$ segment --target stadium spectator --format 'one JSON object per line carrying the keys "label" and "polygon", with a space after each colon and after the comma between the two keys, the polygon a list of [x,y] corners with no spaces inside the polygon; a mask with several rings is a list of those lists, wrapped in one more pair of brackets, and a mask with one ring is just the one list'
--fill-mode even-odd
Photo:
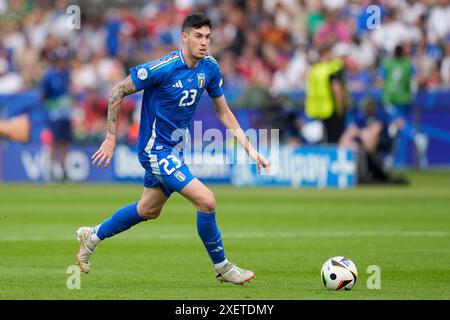
{"label": "stadium spectator", "polygon": [[0,49],[0,95],[8,95],[15,94],[21,91],[24,87],[24,83],[22,78],[20,74],[16,72],[10,70],[10,69],[6,54],[6,51]]}
{"label": "stadium spectator", "polygon": [[315,35],[321,27],[325,22],[325,16],[322,1],[306,1],[306,15],[304,23],[305,23],[309,41],[313,39]]}
{"label": "stadium spectator", "polygon": [[32,45],[29,38],[25,33],[24,39],[25,41],[22,50],[15,52],[15,58],[16,66],[18,71],[22,75],[25,88],[29,88],[35,86],[40,80],[43,74],[44,65],[40,60],[40,53],[39,49]]}
{"label": "stadium spectator", "polygon": [[271,90],[270,90],[273,95],[276,96],[280,94],[286,94],[300,89],[304,89],[305,87],[306,76],[308,68],[308,63],[305,51],[301,49],[297,49],[293,55],[294,56],[290,59],[286,56],[280,60],[272,78]]}
{"label": "stadium spectator", "polygon": [[[378,0],[357,2],[344,0],[264,1],[259,0],[243,1],[178,1],[174,2],[154,1],[144,4],[133,2],[126,6],[115,6],[105,0],[80,8],[83,15],[81,30],[71,30],[65,28],[66,8],[70,3],[65,0],[55,2],[45,0],[36,2],[28,1],[2,1],[0,28],[1,48],[5,50],[8,69],[8,80],[0,89],[9,92],[38,86],[50,64],[51,54],[62,42],[74,53],[68,64],[73,76],[75,92],[83,99],[88,91],[95,87],[104,98],[112,84],[125,75],[125,69],[165,54],[176,49],[180,17],[199,9],[211,15],[216,23],[213,30],[212,54],[217,57],[219,62],[234,59],[228,75],[229,80],[224,82],[230,97],[237,97],[242,92],[253,93],[263,87],[275,95],[282,93],[295,93],[305,89],[305,74],[315,60],[316,45],[324,43],[332,39],[336,45],[349,45],[349,54],[359,68],[347,72],[349,89],[359,91],[383,88],[381,77],[374,77],[382,67],[382,59],[393,54],[396,46],[405,40],[411,45],[409,52],[413,69],[412,82],[422,90],[436,90],[450,87],[448,43],[450,34],[449,20],[450,5],[447,0],[404,0],[392,1]],[[366,10],[369,5],[377,5],[381,13],[381,26],[375,30],[369,29],[367,23],[372,13]],[[236,107],[249,107],[241,104]]]}
{"label": "stadium spectator", "polygon": [[450,41],[446,46],[445,57],[442,61],[440,70],[443,88],[450,89]]}
{"label": "stadium spectator", "polygon": [[21,75],[15,71],[13,63],[14,57],[13,58],[14,52],[11,48],[7,46],[8,40],[7,36],[3,38],[0,34],[0,94],[7,95],[14,94],[18,92],[24,88],[23,79]]}
{"label": "stadium spectator", "polygon": [[107,113],[107,99],[102,95],[100,95],[97,89],[92,88],[87,91],[86,96],[81,99],[76,103],[72,121],[74,142],[75,141],[79,143],[83,142],[92,144],[100,142],[104,139],[104,132],[106,128],[106,122],[105,117]]}
{"label": "stadium spectator", "polygon": [[237,59],[236,55],[232,51],[228,50],[221,53],[221,66],[222,74],[224,81],[223,87],[225,91],[235,92],[247,86],[246,81],[242,74],[238,73],[238,65],[235,63]]}
{"label": "stadium spectator", "polygon": [[324,136],[325,138],[324,142],[329,143],[337,143],[345,129],[345,121],[346,111],[349,104],[345,80],[344,67],[344,61],[333,56],[332,49],[330,44],[324,44],[319,50],[319,61],[312,65],[307,77],[305,110],[308,117],[322,121],[325,132]]}
{"label": "stadium spectator", "polygon": [[370,98],[365,98],[362,102],[360,107],[352,110],[351,124],[346,129],[339,142],[339,146],[350,148],[356,151],[357,155],[357,159],[358,183],[383,183],[406,184],[407,180],[402,177],[394,177],[391,173],[387,172],[383,166],[383,155],[390,151],[393,137],[389,136],[389,116],[384,109],[383,105]]}
{"label": "stadium spectator", "polygon": [[52,142],[50,146],[52,168],[54,168],[52,174],[54,180],[62,180],[66,179],[65,166],[65,161],[69,144],[72,139],[71,121],[73,104],[70,89],[71,81],[70,76],[70,72],[68,64],[69,54],[68,47],[60,46],[50,55],[51,66],[44,75],[42,82],[42,97],[44,106],[48,114],[49,127],[52,134]]}
{"label": "stadium spectator", "polygon": [[343,20],[343,18],[339,10],[335,9],[326,11],[326,19],[324,24],[320,28],[316,34],[314,39],[314,43],[316,47],[320,47],[332,42],[341,42],[350,43],[352,37],[350,28],[347,22]]}
{"label": "stadium spectator", "polygon": [[379,28],[374,31],[371,36],[372,41],[375,43],[382,55],[389,55],[393,54],[396,47],[403,42],[409,42],[418,43],[421,38],[420,30],[413,25],[408,25],[397,18],[397,9],[391,6],[386,12],[384,20]]}
{"label": "stadium spectator", "polygon": [[443,39],[449,35],[450,31],[450,6],[448,0],[436,0],[434,6],[430,9],[428,19],[427,28],[427,32],[428,40],[433,43],[437,43],[441,39]]}
{"label": "stadium spectator", "polygon": [[[372,72],[379,66],[376,50],[390,54],[401,40],[410,41],[415,48],[423,40],[430,45],[446,44],[449,31],[446,16],[450,8],[446,1],[375,1],[358,3],[343,1],[306,1],[297,3],[292,1],[255,1],[240,2],[211,2],[175,4],[151,3],[141,7],[137,4],[107,11],[96,8],[82,8],[86,13],[81,30],[73,32],[61,27],[66,16],[63,10],[68,1],[58,1],[54,7],[47,1],[30,4],[19,0],[7,8],[9,18],[2,28],[7,47],[13,51],[13,63],[28,86],[37,83],[30,80],[30,74],[36,74],[34,78],[43,76],[41,72],[30,72],[28,68],[20,67],[18,57],[27,52],[42,51],[42,57],[39,62],[33,64],[39,70],[45,69],[48,62],[48,52],[54,49],[55,38],[66,42],[72,50],[76,49],[77,58],[87,64],[96,53],[104,51],[108,57],[119,57],[124,68],[173,50],[176,38],[179,16],[198,7],[212,14],[218,22],[213,31],[217,37],[213,46],[217,57],[228,48],[239,56],[246,45],[253,47],[259,57],[262,43],[273,43],[279,52],[278,60],[288,59],[288,65],[295,57],[294,52],[302,46],[303,50],[332,38],[338,43],[352,43],[352,54],[361,66]],[[365,10],[369,4],[379,6],[382,14],[382,26],[377,30],[367,29],[367,20],[371,15]],[[435,74],[444,57],[432,56],[434,63],[424,82],[435,87],[440,87],[444,80]],[[283,66],[279,61],[271,61],[272,65]],[[271,81],[278,72],[272,70]],[[252,80],[247,82],[246,87],[254,84]],[[26,42],[30,43],[25,51],[24,47]],[[241,75],[245,76],[245,70],[240,70]],[[301,83],[294,90],[302,89]],[[354,42],[355,36],[359,37],[359,41]]]}
{"label": "stadium spectator", "polygon": [[365,63],[362,61],[359,48],[355,48],[355,46],[351,44],[345,43],[338,43],[332,47],[332,52],[334,56],[339,58],[343,61],[345,66],[344,71],[345,78],[348,90],[354,93],[363,93],[369,91],[372,85],[373,81],[372,76],[367,68],[361,66]]}

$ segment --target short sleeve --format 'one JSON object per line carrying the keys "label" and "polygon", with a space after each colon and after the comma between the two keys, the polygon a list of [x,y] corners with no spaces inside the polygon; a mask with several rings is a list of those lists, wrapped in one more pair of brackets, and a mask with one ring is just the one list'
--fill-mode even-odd
{"label": "short sleeve", "polygon": [[164,73],[164,68],[152,68],[153,62],[147,62],[147,63],[139,65],[129,69],[131,78],[134,85],[137,90],[138,91],[154,86],[160,83],[163,77]]}
{"label": "short sleeve", "polygon": [[206,88],[206,89],[208,93],[211,98],[217,98],[223,95],[223,82],[221,72],[217,62],[216,63],[215,61],[211,63],[211,80],[208,84]]}
{"label": "short sleeve", "polygon": [[345,75],[343,69],[341,69],[336,72],[330,75],[330,80],[337,80],[344,84],[345,80]]}

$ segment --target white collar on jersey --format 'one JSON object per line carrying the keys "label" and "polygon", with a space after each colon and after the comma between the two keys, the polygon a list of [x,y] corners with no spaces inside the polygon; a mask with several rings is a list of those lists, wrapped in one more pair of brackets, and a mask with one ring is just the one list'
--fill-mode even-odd
{"label": "white collar on jersey", "polygon": [[185,65],[185,62],[183,57],[182,50],[179,50],[179,55],[181,60],[184,65]]}

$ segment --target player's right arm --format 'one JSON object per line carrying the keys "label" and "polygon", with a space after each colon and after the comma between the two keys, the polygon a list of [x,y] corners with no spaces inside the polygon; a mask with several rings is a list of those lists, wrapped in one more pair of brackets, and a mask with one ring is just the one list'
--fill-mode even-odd
{"label": "player's right arm", "polygon": [[166,63],[172,60],[176,57],[173,54],[168,56],[136,66],[130,69],[130,75],[115,86],[113,88],[110,93],[108,103],[107,130],[107,134],[105,139],[100,148],[96,151],[92,157],[92,163],[100,168],[104,162],[106,169],[109,165],[116,145],[116,134],[118,118],[123,97],[144,89],[158,86],[163,78],[167,75],[166,69],[159,67]]}
{"label": "player's right arm", "polygon": [[109,167],[116,145],[116,135],[118,118],[123,99],[126,96],[136,92],[137,90],[130,76],[129,76],[113,87],[109,95],[108,103],[107,126],[106,138],[97,151],[92,155],[92,165],[97,165],[99,169],[104,162],[105,169]]}

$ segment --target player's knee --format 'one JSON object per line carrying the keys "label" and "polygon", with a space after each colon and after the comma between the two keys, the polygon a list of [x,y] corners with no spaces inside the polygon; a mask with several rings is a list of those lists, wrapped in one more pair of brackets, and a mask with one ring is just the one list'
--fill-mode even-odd
{"label": "player's knee", "polygon": [[204,212],[214,212],[216,209],[216,201],[213,193],[211,191],[211,194],[205,196],[199,201],[198,206],[199,211]]}
{"label": "player's knee", "polygon": [[161,212],[161,209],[159,208],[149,208],[151,209],[147,209],[143,214],[143,217],[147,220],[155,219],[158,218]]}
{"label": "player's knee", "polygon": [[142,206],[138,206],[138,212],[141,217],[146,220],[149,220],[158,218],[160,214],[162,209],[161,207],[156,207],[152,206],[140,205]]}

